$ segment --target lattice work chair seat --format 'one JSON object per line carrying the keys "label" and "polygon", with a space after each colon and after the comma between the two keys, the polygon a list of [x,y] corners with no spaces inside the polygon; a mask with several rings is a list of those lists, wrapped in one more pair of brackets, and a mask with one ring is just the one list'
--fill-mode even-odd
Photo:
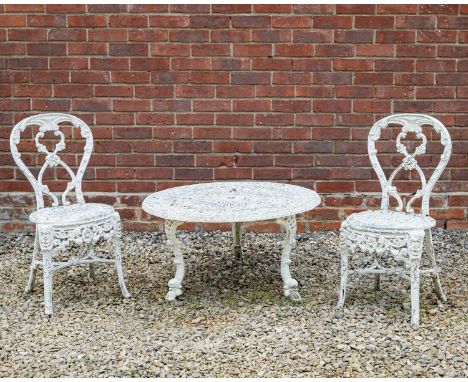
{"label": "lattice work chair seat", "polygon": [[397,211],[385,210],[370,210],[352,214],[347,218],[347,225],[357,229],[366,230],[373,230],[385,232],[402,231],[400,230],[408,231],[429,229],[435,226],[436,222],[432,217],[428,216],[412,214]]}
{"label": "lattice work chair seat", "polygon": [[[94,278],[94,263],[106,263],[115,265],[121,290],[124,297],[130,297],[125,282],[122,265],[120,244],[121,230],[120,216],[110,205],[94,203],[85,203],[81,187],[83,176],[91,155],[93,146],[93,138],[90,128],[80,119],[71,115],[58,113],[52,113],[32,116],[24,119],[14,126],[10,136],[10,146],[12,155],[16,163],[33,187],[38,209],[30,215],[30,221],[36,224],[36,235],[28,283],[24,294],[30,293],[33,289],[38,266],[43,267],[45,313],[51,316],[53,312],[52,297],[53,276],[58,270],[72,265],[85,264],[89,265],[90,276]],[[46,159],[36,178],[22,160],[18,147],[21,141],[21,135],[28,127],[38,127],[39,130],[34,139],[37,150]],[[65,148],[65,143],[64,124],[71,125],[73,130],[79,130],[80,135],[85,141],[84,152],[76,173],[59,157]],[[54,169],[62,166],[71,179],[61,197],[61,206],[58,197],[42,182],[47,169]],[[66,250],[71,244],[86,245],[86,255],[80,259],[58,260],[58,255]],[[112,242],[114,247],[114,258],[110,259],[95,256],[94,245],[102,240]],[[59,140],[50,152],[44,141],[46,132],[51,132]],[[67,198],[70,191],[75,191],[76,203],[72,204]],[[44,196],[48,196],[52,202],[52,207],[45,207]]]}
{"label": "lattice work chair seat", "polygon": [[[348,276],[354,274],[374,274],[374,289],[380,290],[380,274],[393,274],[398,275],[410,281],[411,297],[411,322],[413,327],[419,327],[419,295],[420,275],[428,274],[432,277],[436,293],[440,300],[446,301],[441,285],[433,248],[431,230],[436,224],[435,220],[429,216],[429,204],[431,192],[435,184],[449,160],[451,152],[451,139],[445,126],[435,118],[421,114],[398,114],[381,119],[372,126],[368,138],[368,151],[370,160],[379,180],[382,190],[381,209],[376,211],[366,211],[352,214],[342,223],[340,231],[341,279],[336,316],[342,317],[346,294]],[[387,178],[377,158],[376,142],[381,138],[381,134],[384,129],[393,129],[398,126],[396,141],[397,152],[403,156],[402,162]],[[427,140],[424,130],[428,125],[431,129],[433,137],[440,137],[440,143],[443,148],[439,163],[428,180],[417,162],[418,156],[426,153]],[[419,177],[421,188],[408,199],[405,207],[394,181],[402,171],[411,171]],[[351,253],[354,257],[375,256],[371,263],[364,261],[362,267],[351,267],[349,260]],[[419,144],[411,154],[402,141],[410,133],[414,134]],[[389,209],[389,200],[392,196],[399,203],[395,210]],[[420,215],[414,212],[413,205],[419,198],[421,202]],[[422,257],[426,255],[430,266],[423,268]],[[392,260],[395,265],[387,266],[383,260]]]}

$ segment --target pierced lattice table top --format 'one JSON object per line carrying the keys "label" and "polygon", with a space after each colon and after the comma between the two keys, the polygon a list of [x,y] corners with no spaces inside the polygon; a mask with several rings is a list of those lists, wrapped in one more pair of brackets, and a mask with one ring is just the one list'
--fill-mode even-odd
{"label": "pierced lattice table top", "polygon": [[316,192],[303,187],[287,184],[267,182],[250,182],[222,182],[197,184],[172,188],[149,195],[143,202],[143,210],[152,215],[166,219],[187,222],[215,222],[219,223],[228,222],[246,222],[268,220],[298,214],[312,209],[320,204],[320,197]]}

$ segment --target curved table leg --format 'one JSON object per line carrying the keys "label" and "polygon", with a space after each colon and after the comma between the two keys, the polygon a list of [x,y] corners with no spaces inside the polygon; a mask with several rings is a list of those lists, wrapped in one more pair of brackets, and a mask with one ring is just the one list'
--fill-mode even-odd
{"label": "curved table leg", "polygon": [[232,247],[233,253],[238,259],[241,258],[242,254],[242,247],[241,243],[242,239],[241,224],[240,222],[235,222],[237,223],[232,223],[232,227],[233,245]]}
{"label": "curved table leg", "polygon": [[182,284],[185,272],[185,266],[183,257],[182,252],[183,244],[176,236],[176,231],[178,227],[183,223],[179,221],[165,220],[165,231],[168,241],[168,243],[172,248],[174,255],[174,262],[176,265],[176,270],[175,277],[171,279],[168,283],[169,290],[166,296],[166,300],[172,301],[182,294]]}
{"label": "curved table leg", "polygon": [[295,216],[284,217],[276,219],[276,222],[284,228],[285,232],[285,237],[282,243],[283,246],[281,260],[281,273],[284,285],[284,295],[291,298],[294,301],[301,301],[301,297],[298,291],[298,282],[290,275],[289,264],[291,263],[290,256],[291,251],[296,243],[295,237],[297,228]]}

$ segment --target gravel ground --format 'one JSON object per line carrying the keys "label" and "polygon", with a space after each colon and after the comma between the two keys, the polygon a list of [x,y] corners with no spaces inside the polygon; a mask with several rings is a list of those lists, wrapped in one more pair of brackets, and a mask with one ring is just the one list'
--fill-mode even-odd
{"label": "gravel ground", "polygon": [[406,280],[383,276],[381,292],[372,291],[373,280],[368,277],[352,278],[344,318],[334,319],[333,307],[337,300],[338,274],[337,233],[329,232],[300,235],[293,257],[292,274],[300,281],[303,303],[293,303],[281,297],[282,284],[279,274],[280,236],[272,234],[246,234],[243,259],[238,260],[230,253],[230,235],[226,233],[180,233],[191,249],[186,260],[185,294],[175,303],[165,302],[166,284],[173,275],[172,257],[163,235],[155,233],[126,233],[122,239],[127,284],[134,297],[124,300],[121,296],[114,270],[107,265],[96,266],[97,281],[89,281],[86,267],[73,267],[56,274],[54,293],[54,316],[49,320],[43,314],[42,279],[39,271],[35,293],[25,299],[21,297],[26,281],[33,237],[25,234],[0,234],[0,377],[102,377],[107,376],[222,377],[278,377],[282,376],[325,377],[468,377],[467,334],[467,305],[468,233],[437,230],[434,235],[435,247],[442,271],[442,280],[449,302],[442,304],[437,302],[429,277],[422,278],[421,295],[421,327],[416,332],[410,329],[409,295]]}

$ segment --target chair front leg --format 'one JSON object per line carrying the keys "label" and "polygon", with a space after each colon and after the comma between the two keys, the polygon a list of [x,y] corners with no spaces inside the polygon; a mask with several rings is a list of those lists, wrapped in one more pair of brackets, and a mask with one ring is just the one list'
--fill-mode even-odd
{"label": "chair front leg", "polygon": [[44,304],[45,314],[49,316],[53,315],[52,288],[53,290],[53,272],[54,270],[52,261],[53,255],[54,231],[52,227],[46,226],[38,227],[39,246],[42,253],[43,263],[44,296]]}
{"label": "chair front leg", "polygon": [[346,297],[346,292],[348,277],[348,250],[346,242],[347,231],[342,227],[340,230],[340,242],[339,246],[340,250],[340,258],[341,256],[340,263],[340,282],[339,299],[336,308],[339,312],[338,311],[336,315],[339,319],[342,315],[342,310],[344,306]]}
{"label": "chair front leg", "polygon": [[35,232],[34,247],[32,257],[32,261],[31,261],[29,274],[28,281],[27,285],[24,291],[24,295],[26,295],[32,292],[34,288],[35,280],[37,272],[37,265],[36,261],[39,250],[39,236],[37,228],[37,226]]}
{"label": "chair front leg", "polygon": [[434,251],[432,238],[432,234],[430,229],[428,229],[425,234],[426,252],[428,256],[430,261],[430,265],[433,270],[433,273],[431,273],[431,276],[436,294],[440,300],[444,302],[447,301],[447,297],[444,295],[440,280],[436,261]]}
{"label": "chair front leg", "polygon": [[419,325],[419,310],[420,312],[419,303],[420,270],[420,263],[423,247],[424,231],[418,231],[409,234],[407,247],[408,249],[410,268],[411,296],[411,324],[416,329]]}
{"label": "chair front leg", "polygon": [[132,297],[128,291],[126,286],[121,257],[121,245],[120,241],[121,239],[121,225],[120,218],[116,212],[116,218],[114,222],[114,239],[113,237],[114,244],[115,260],[115,264],[118,276],[118,279],[122,294],[126,298]]}

